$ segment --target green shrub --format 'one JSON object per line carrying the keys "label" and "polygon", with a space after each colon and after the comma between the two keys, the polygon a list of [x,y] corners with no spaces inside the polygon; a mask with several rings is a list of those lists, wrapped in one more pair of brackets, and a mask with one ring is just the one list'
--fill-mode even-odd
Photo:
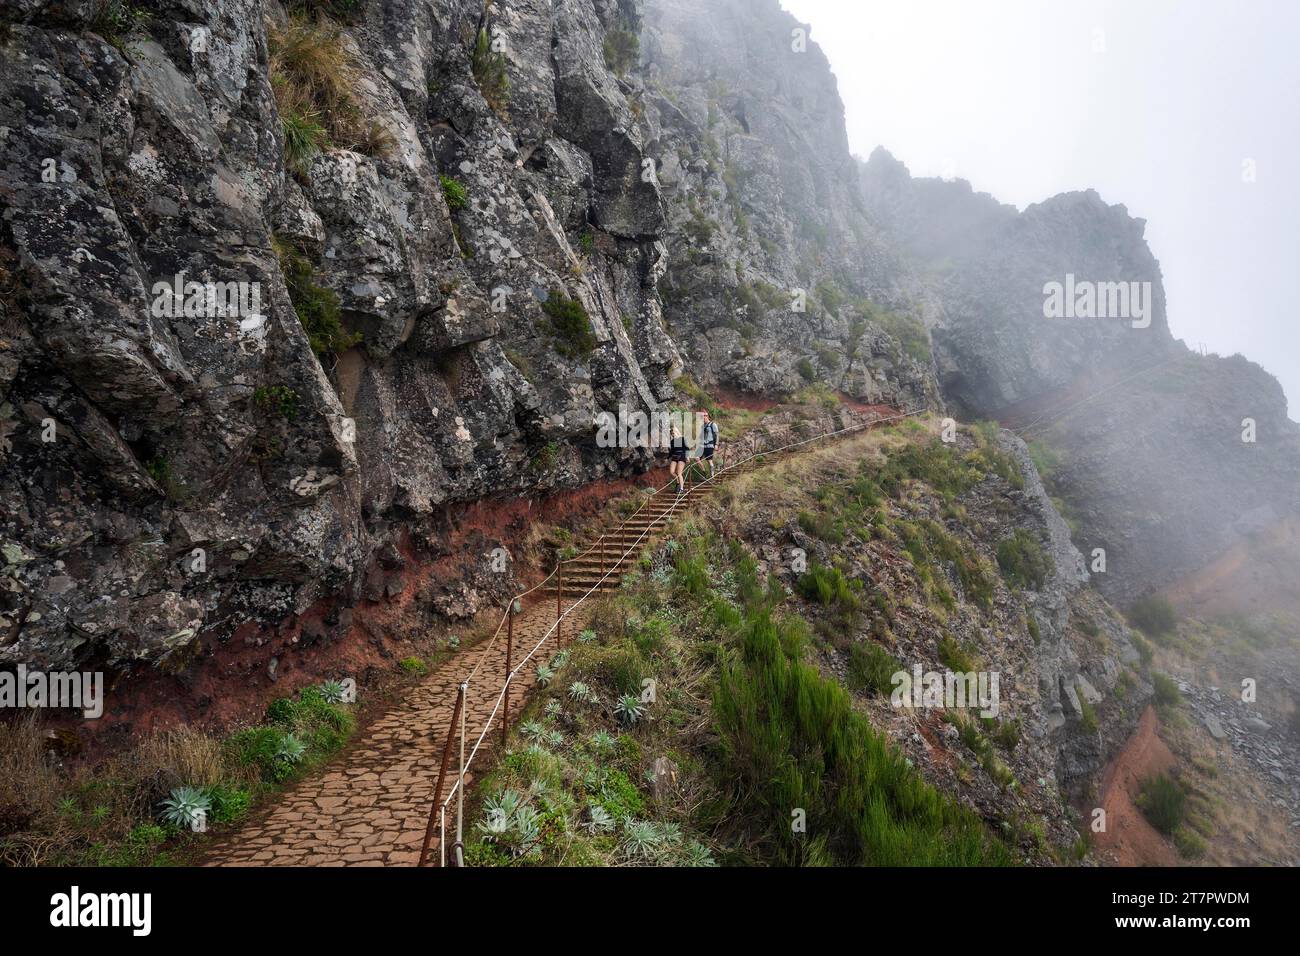
{"label": "green shrub", "polygon": [[282,385],[274,386],[260,386],[254,389],[253,396],[254,403],[264,414],[291,420],[296,416],[298,408],[298,396],[295,390],[290,387]]}
{"label": "green shrub", "polygon": [[425,675],[428,671],[428,666],[424,660],[417,656],[410,656],[399,661],[399,666],[405,673],[415,675]]}
{"label": "green shrub", "polygon": [[[990,838],[978,818],[926,783],[897,752],[892,751],[861,714],[857,713],[843,688],[787,654],[781,632],[787,619],[775,620],[765,606],[746,609],[738,656],[723,668],[714,697],[714,716],[737,792],[738,808],[749,819],[763,821],[777,864],[817,863],[892,865],[986,865],[1009,862],[1006,848]],[[791,808],[806,812],[808,837],[791,831]]]}
{"label": "green shrub", "polygon": [[868,303],[866,307],[868,313],[866,317],[898,342],[904,352],[913,359],[920,362],[929,362],[931,358],[931,348],[929,334],[923,322],[917,317],[896,312],[887,311]]}
{"label": "green shrub", "polygon": [[1011,751],[1019,744],[1022,734],[1022,727],[1020,719],[1000,720],[993,718],[981,718],[984,722],[984,729],[989,738],[1006,750]]}
{"label": "green shrub", "polygon": [[[301,766],[308,766],[341,748],[354,727],[354,716],[344,706],[330,702],[319,687],[310,686],[301,690],[297,698],[278,698],[267,707],[268,725],[246,728],[231,735],[225,743],[227,756],[237,766],[255,769],[264,781],[276,783],[286,780]],[[285,759],[290,751],[302,759]]]}
{"label": "green shrub", "polygon": [[87,25],[90,30],[98,34],[122,53],[126,53],[126,41],[147,29],[152,19],[152,14],[143,6],[131,3],[126,0],[99,0],[91,20]]}
{"label": "green shrub", "polygon": [[216,824],[228,824],[236,822],[245,816],[252,802],[252,794],[247,789],[224,786],[216,786],[209,789],[211,800],[211,819]]}
{"label": "green shrub", "polygon": [[1173,633],[1176,629],[1178,621],[1177,615],[1171,604],[1165,599],[1152,595],[1137,600],[1129,609],[1127,615],[1131,623],[1152,637],[1159,638]]}
{"label": "green shrub", "polygon": [[1180,855],[1187,859],[1197,859],[1203,856],[1206,850],[1206,844],[1198,834],[1186,827],[1180,827],[1174,834],[1174,843]]}
{"label": "green shrub", "polygon": [[1137,802],[1139,807],[1150,823],[1158,830],[1167,835],[1173,835],[1182,823],[1185,816],[1187,797],[1184,787],[1177,781],[1165,775],[1161,774],[1143,781]]}
{"label": "green shrub", "polygon": [[859,604],[858,593],[838,568],[813,561],[806,572],[798,579],[797,585],[800,595],[825,607],[836,603],[851,604]]}
{"label": "green shrub", "polygon": [[284,156],[286,164],[290,169],[303,176],[307,173],[312,158],[330,145],[328,133],[314,113],[304,111],[303,107],[295,105],[281,111]]}
{"label": "green shrub", "polygon": [[1079,700],[1081,715],[1081,727],[1086,733],[1093,734],[1097,732],[1099,728],[1099,722],[1094,707],[1087,699],[1080,695]]}
{"label": "green shrub", "polygon": [[891,677],[902,668],[901,664],[879,645],[869,642],[856,642],[849,647],[848,678],[850,687],[856,690],[876,694],[890,693],[893,687]]}
{"label": "green shrub", "polygon": [[795,368],[804,380],[809,382],[813,382],[817,376],[813,365],[809,358],[805,356],[800,358],[796,363]]}
{"label": "green shrub", "polygon": [[910,479],[926,483],[948,501],[972,488],[985,476],[980,467],[980,460],[963,458],[950,446],[936,440],[926,443],[910,443],[891,453],[884,465],[879,468],[877,478],[880,486],[888,495],[899,497]]}
{"label": "green shrub", "polygon": [[1040,440],[1033,440],[1028,443],[1028,451],[1042,479],[1047,482],[1055,470],[1060,464],[1060,454],[1053,448]]}
{"label": "green shrub", "polygon": [[476,37],[471,57],[471,69],[476,83],[485,100],[494,111],[501,113],[507,108],[509,97],[509,83],[506,68],[505,56],[492,50],[490,37],[486,29],[480,29]]}
{"label": "green shrub", "polygon": [[1053,562],[1043,549],[1037,537],[1024,529],[1016,529],[1012,536],[999,542],[997,549],[997,561],[1007,581],[1017,587],[1039,590],[1055,568]]}
{"label": "green shrub", "polygon": [[577,359],[590,354],[595,348],[596,340],[588,314],[580,301],[568,298],[564,295],[551,292],[542,307],[550,321],[550,330],[557,340],[557,351],[567,357]]}
{"label": "green shrub", "polygon": [[603,43],[603,53],[607,67],[619,76],[624,76],[637,64],[640,51],[639,36],[627,29],[618,28],[608,31]]}
{"label": "green shrub", "polygon": [[1144,665],[1150,665],[1154,657],[1154,646],[1138,632],[1131,632],[1130,637],[1131,641]]}
{"label": "green shrub", "polygon": [[977,671],[979,667],[977,657],[964,647],[951,634],[944,634],[941,638],[938,645],[938,656],[945,667],[954,672],[967,673]]}
{"label": "green shrub", "polygon": [[800,526],[803,530],[831,544],[841,544],[844,540],[845,536],[835,519],[830,516],[820,512],[816,513],[805,510],[799,512],[797,519]]}
{"label": "green shrub", "polygon": [[360,333],[351,333],[342,325],[339,297],[332,291],[313,282],[314,268],[309,260],[290,243],[277,237],[273,243],[293,306],[313,351],[319,356],[342,353],[362,340]]}
{"label": "green shrub", "polygon": [[461,182],[453,177],[440,174],[439,179],[442,191],[448,208],[453,212],[457,212],[469,207],[468,195],[464,186]]}
{"label": "green shrub", "polygon": [[974,603],[985,608],[992,606],[993,581],[985,569],[986,565],[974,551],[945,530],[942,525],[930,519],[925,519],[919,522],[898,521],[897,528],[905,548],[924,583],[938,590],[941,599],[946,598],[945,603],[951,605],[952,601],[944,581],[946,576],[942,569],[951,565],[956,571],[966,597]]}
{"label": "green shrub", "polygon": [[1163,673],[1153,673],[1152,678],[1154,693],[1154,698],[1157,704],[1168,707],[1176,706],[1182,702],[1182,696],[1176,681]]}

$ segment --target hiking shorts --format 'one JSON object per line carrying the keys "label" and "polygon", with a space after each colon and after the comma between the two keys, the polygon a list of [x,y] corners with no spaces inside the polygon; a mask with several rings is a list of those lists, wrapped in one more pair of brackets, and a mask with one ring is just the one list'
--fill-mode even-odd
{"label": "hiking shorts", "polygon": [[715,446],[711,445],[704,445],[700,456],[702,460],[709,460],[713,458],[715,450]]}

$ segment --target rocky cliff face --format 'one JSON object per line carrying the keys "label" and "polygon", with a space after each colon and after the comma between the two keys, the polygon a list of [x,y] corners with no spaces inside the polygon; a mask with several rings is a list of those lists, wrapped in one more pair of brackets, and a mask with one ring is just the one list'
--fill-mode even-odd
{"label": "rocky cliff face", "polygon": [[[842,385],[855,397],[909,405],[935,400],[929,367],[870,324],[852,334],[828,300],[881,292],[882,254],[863,218],[833,82],[820,53],[789,50],[791,21],[774,4],[692,4],[565,0],[328,3],[24,0],[6,12],[0,65],[3,327],[0,343],[0,497],[5,559],[0,661],[59,665],[174,660],[250,626],[288,619],[328,597],[344,608],[362,598],[368,569],[402,564],[401,540],[436,550],[457,504],[494,495],[532,495],[646,467],[645,450],[597,448],[593,421],[601,410],[653,410],[674,398],[673,378],[687,367],[699,381],[783,393],[802,385],[798,357],[850,351]],[[790,311],[795,287],[809,290],[807,312]],[[467,578],[488,555],[464,557]]]}

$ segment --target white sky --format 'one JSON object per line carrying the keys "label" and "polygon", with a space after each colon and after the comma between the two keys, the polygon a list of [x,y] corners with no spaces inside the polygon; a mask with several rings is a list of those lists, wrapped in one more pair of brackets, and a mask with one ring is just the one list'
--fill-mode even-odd
{"label": "white sky", "polygon": [[[864,158],[882,144],[919,176],[954,175],[1020,208],[1060,192],[1090,187],[1147,221],[1146,237],[1163,270],[1173,335],[1223,355],[1241,352],[1280,378],[1294,409],[1300,407],[1300,316],[1295,293],[1300,270],[1300,0],[780,0],[784,7],[806,24],[832,64],[846,108],[850,147]],[[1243,161],[1255,161],[1256,182],[1243,183]]]}

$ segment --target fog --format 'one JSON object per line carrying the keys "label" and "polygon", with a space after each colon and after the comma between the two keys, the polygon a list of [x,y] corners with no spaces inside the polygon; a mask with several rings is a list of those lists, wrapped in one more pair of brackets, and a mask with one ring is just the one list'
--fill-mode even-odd
{"label": "fog", "polygon": [[1228,355],[1239,351],[1277,376],[1288,394],[1293,419],[1300,390],[1300,331],[1292,289],[1300,262],[1300,57],[1300,4],[1290,0],[1068,0],[911,0],[883,3],[852,0],[781,0],[786,9],[806,23],[831,62],[845,103],[850,147],[863,158],[882,144],[919,176],[955,176],[1020,208],[1063,191],[1090,188],[1147,221],[1146,236],[1163,269],[1171,331],[1190,346]]}

